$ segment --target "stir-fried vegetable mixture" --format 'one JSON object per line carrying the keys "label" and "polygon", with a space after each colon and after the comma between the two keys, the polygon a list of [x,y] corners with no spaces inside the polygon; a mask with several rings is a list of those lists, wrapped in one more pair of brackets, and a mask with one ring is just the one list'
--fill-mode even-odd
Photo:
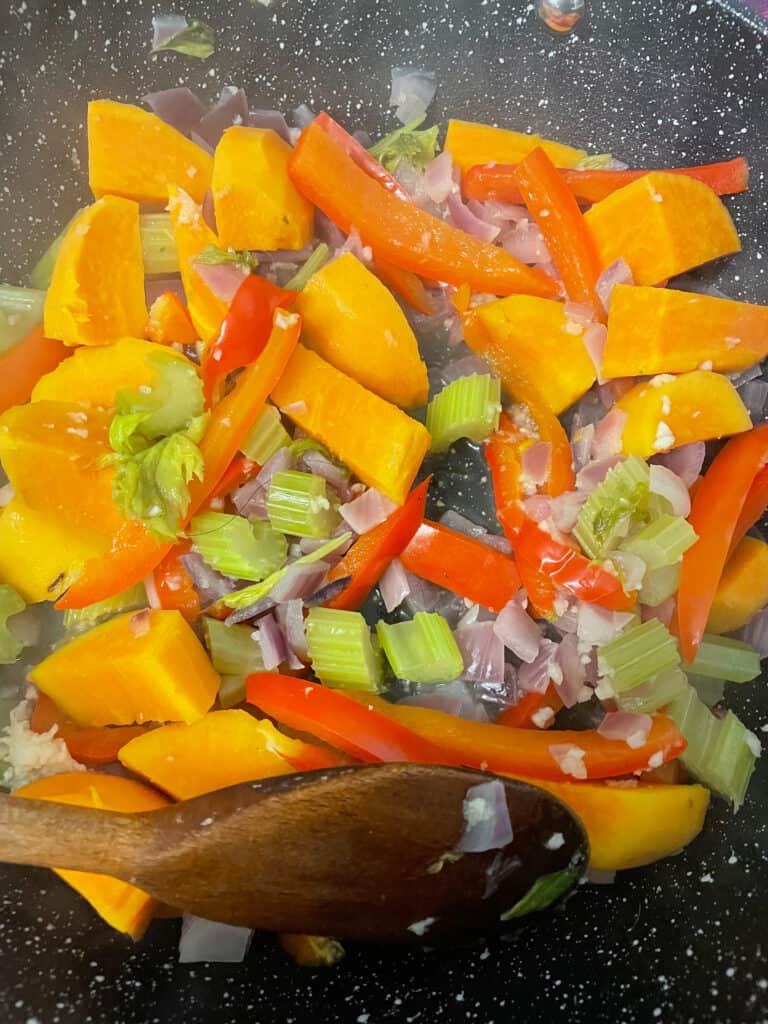
{"label": "stir-fried vegetable mixture", "polygon": [[[0,458],[8,481],[0,492],[0,662],[25,660],[24,607],[51,602],[64,614],[54,648],[38,654],[3,740],[5,783],[19,795],[137,812],[248,780],[360,761],[410,760],[469,766],[532,781],[563,799],[587,827],[593,870],[613,873],[675,853],[701,831],[711,792],[739,809],[761,747],[756,737],[727,706],[729,691],[756,678],[767,650],[768,544],[751,532],[768,503],[767,387],[758,366],[768,352],[768,309],[695,287],[680,275],[740,248],[723,196],[747,189],[747,167],[741,158],[700,167],[645,170],[512,130],[451,120],[442,150],[419,102],[394,98],[405,124],[374,143],[321,113],[292,128],[274,111],[249,112],[243,90],[228,90],[210,111],[183,87],[148,97],[152,111],[102,98],[88,110],[90,205],[75,214],[22,285],[0,287]],[[149,896],[116,879],[61,872],[111,925],[138,938],[156,910]],[[330,940],[293,936],[285,944],[310,962],[332,962],[340,953]],[[208,47],[197,22],[156,45]]]}

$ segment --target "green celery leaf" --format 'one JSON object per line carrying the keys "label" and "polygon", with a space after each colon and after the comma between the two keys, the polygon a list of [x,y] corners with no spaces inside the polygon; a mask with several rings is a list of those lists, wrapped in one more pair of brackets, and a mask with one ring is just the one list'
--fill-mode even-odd
{"label": "green celery leaf", "polygon": [[501,915],[501,920],[506,921],[548,908],[557,899],[574,885],[581,873],[580,866],[570,865],[560,871],[541,876],[515,905]]}
{"label": "green celery leaf", "polygon": [[246,250],[240,251],[229,249],[225,250],[215,245],[208,245],[195,257],[193,262],[204,265],[211,265],[232,264],[251,273],[256,271],[259,265],[258,259],[250,252]]}
{"label": "green celery leaf", "polygon": [[417,130],[426,118],[426,114],[391,132],[370,148],[369,152],[390,172],[394,172],[401,161],[405,161],[420,169],[424,169],[435,157],[437,145],[438,126],[423,130]]}
{"label": "green celery leaf", "polygon": [[194,19],[185,28],[174,35],[163,44],[155,48],[152,52],[167,51],[176,52],[204,60],[211,56],[215,51],[215,34],[213,28],[200,20]]}

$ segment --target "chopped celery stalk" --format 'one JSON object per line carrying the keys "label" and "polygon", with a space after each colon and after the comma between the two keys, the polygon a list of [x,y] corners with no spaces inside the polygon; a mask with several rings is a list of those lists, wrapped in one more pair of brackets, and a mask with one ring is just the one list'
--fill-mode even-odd
{"label": "chopped celery stalk", "polygon": [[110,444],[117,451],[125,452],[126,444],[136,450],[135,435],[139,435],[139,439],[151,440],[172,434],[187,427],[190,422],[203,413],[204,397],[201,380],[194,365],[159,347],[147,359],[147,363],[155,372],[155,386],[117,391],[116,414],[110,426]]}
{"label": "chopped celery stalk", "polygon": [[654,607],[660,604],[675,594],[679,588],[680,570],[680,561],[675,564],[646,571],[639,593],[639,599],[641,603]]}
{"label": "chopped celery stalk", "polygon": [[8,621],[13,616],[23,611],[26,607],[26,602],[14,588],[7,584],[0,584],[0,664],[14,664],[18,658],[24,646],[22,640],[14,634],[12,627]]}
{"label": "chopped celery stalk", "polygon": [[112,597],[79,609],[65,610],[63,618],[63,627],[70,632],[81,632],[91,628],[99,623],[120,613],[145,607],[148,603],[144,583],[138,583],[132,587]]}
{"label": "chopped celery stalk", "polygon": [[700,699],[693,687],[689,687],[667,707],[666,712],[675,722],[689,744],[680,759],[690,773],[700,781],[733,802],[735,810],[742,804],[760,749],[760,743],[757,737],[745,727],[730,710],[724,719],[717,718]]}
{"label": "chopped celery stalk", "polygon": [[273,405],[267,405],[261,412],[250,429],[240,448],[247,458],[262,466],[280,449],[287,446],[292,442],[290,436],[283,426],[279,411]]}
{"label": "chopped celery stalk", "polygon": [[289,280],[284,286],[285,290],[299,291],[303,289],[309,280],[328,260],[330,253],[329,246],[325,243],[320,243],[301,267]]}
{"label": "chopped celery stalk", "polygon": [[462,674],[464,667],[462,655],[448,623],[442,616],[436,613],[417,612],[412,620],[391,624],[379,620],[376,627],[379,640],[394,673],[400,679],[421,683],[437,683],[453,680]]}
{"label": "chopped celery stalk", "polygon": [[696,675],[739,683],[750,681],[760,675],[760,657],[757,651],[750,645],[741,641],[712,634],[704,634],[691,670]]}
{"label": "chopped celery stalk", "polygon": [[709,678],[704,676],[699,676],[689,672],[687,675],[688,681],[695,690],[700,700],[708,707],[713,707],[723,699],[725,691],[725,682],[722,680]]}
{"label": "chopped celery stalk", "polygon": [[687,685],[686,675],[680,668],[674,667],[663,671],[647,681],[626,691],[616,694],[616,702],[621,710],[650,714],[667,705],[684,691]]}
{"label": "chopped celery stalk", "polygon": [[209,617],[204,617],[205,642],[215,669],[222,675],[237,676],[246,676],[252,673],[264,671],[261,648],[253,636],[253,628],[247,625],[236,625],[228,626],[216,619]]}
{"label": "chopped celery stalk", "polygon": [[289,446],[289,451],[291,456],[294,460],[298,460],[304,454],[310,452],[316,452],[321,454],[330,461],[340,465],[324,444],[312,438],[305,437],[292,441]]}
{"label": "chopped celery stalk", "polygon": [[0,284],[0,354],[19,343],[43,318],[45,292],[41,290]]}
{"label": "chopped celery stalk", "polygon": [[341,521],[338,511],[327,495],[326,482],[324,478],[300,471],[287,470],[276,473],[271,480],[267,500],[267,512],[271,523],[276,530],[293,536],[318,538],[330,536]]}
{"label": "chopped celery stalk", "polygon": [[622,693],[648,680],[665,670],[680,665],[680,656],[676,642],[667,629],[658,619],[652,619],[644,623],[626,629],[619,637],[598,648],[598,664],[600,675],[607,678],[616,693]]}
{"label": "chopped celery stalk", "polygon": [[649,466],[637,456],[631,456],[609,470],[605,477],[590,495],[580,510],[573,532],[584,551],[592,558],[598,558],[627,534],[633,516],[644,506],[649,494]]}
{"label": "chopped celery stalk", "polygon": [[32,287],[36,289],[47,290],[50,284],[58,254],[67,232],[74,219],[82,211],[78,210],[62,229],[36,264],[31,272],[29,280]]}
{"label": "chopped celery stalk", "polygon": [[287,557],[287,542],[283,534],[278,532],[268,523],[261,521],[250,522],[244,517],[217,512],[207,512],[194,517],[191,522],[189,532],[195,550],[207,564],[226,576],[238,579],[261,581],[283,565]]}
{"label": "chopped celery stalk", "polygon": [[313,672],[323,683],[333,687],[360,689],[378,692],[382,677],[382,662],[380,652],[373,644],[369,626],[359,612],[317,607],[312,607],[309,612],[306,624],[307,644]]}
{"label": "chopped celery stalk", "polygon": [[232,708],[246,701],[246,689],[247,677],[235,675],[222,675],[221,682],[218,693],[218,701],[220,706],[224,709]]}
{"label": "chopped celery stalk", "polygon": [[140,230],[143,254],[144,270],[146,276],[177,274],[180,270],[177,246],[170,216],[167,212],[145,213],[140,215]]}
{"label": "chopped celery stalk", "polygon": [[697,535],[689,523],[681,517],[663,514],[629,538],[621,545],[622,549],[643,559],[650,571],[679,563],[684,553],[697,541]]}
{"label": "chopped celery stalk", "polygon": [[446,385],[429,403],[426,414],[426,426],[432,438],[431,451],[445,453],[458,438],[467,438],[476,442],[484,441],[497,429],[501,408],[499,379],[489,374],[473,374],[458,379]]}

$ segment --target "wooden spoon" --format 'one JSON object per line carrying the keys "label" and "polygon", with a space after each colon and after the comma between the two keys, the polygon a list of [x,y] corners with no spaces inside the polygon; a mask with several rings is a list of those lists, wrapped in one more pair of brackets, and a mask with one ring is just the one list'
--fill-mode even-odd
{"label": "wooden spoon", "polygon": [[125,814],[5,796],[0,797],[0,861],[99,872],[131,882],[168,904],[208,919],[265,930],[387,941],[426,940],[497,929],[501,914],[518,904],[540,877],[570,870],[562,888],[571,888],[587,864],[588,846],[581,824],[562,803],[546,792],[517,781],[503,779],[514,837],[505,849],[446,858],[464,832],[463,802],[468,788],[495,777],[471,770],[412,764],[385,764],[336,768],[245,783],[152,812]]}

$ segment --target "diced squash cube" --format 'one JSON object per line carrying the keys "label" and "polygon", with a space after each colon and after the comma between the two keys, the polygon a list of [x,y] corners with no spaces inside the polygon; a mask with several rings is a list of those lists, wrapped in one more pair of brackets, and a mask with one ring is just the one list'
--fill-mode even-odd
{"label": "diced squash cube", "polygon": [[595,367],[583,343],[584,326],[568,318],[563,303],[531,296],[515,295],[475,307],[464,318],[464,338],[471,349],[485,360],[500,379],[505,390],[518,400],[523,400],[530,387],[559,415],[590,389],[596,378]]}
{"label": "diced squash cube", "polygon": [[417,341],[400,307],[387,287],[351,253],[346,253],[315,273],[296,299],[295,307],[302,317],[302,337],[306,344],[334,366],[386,400],[406,409],[425,404],[428,394],[427,369],[420,356]]}
{"label": "diced squash cube", "polygon": [[272,395],[273,400],[285,415],[310,435],[324,444],[362,480],[399,504],[403,503],[430,444],[430,436],[425,427],[398,408],[379,397],[302,345],[298,345]]}
{"label": "diced squash cube", "polygon": [[313,207],[295,187],[288,175],[288,161],[293,149],[273,130],[234,125],[224,132],[215,152],[212,183],[217,229],[222,246],[240,250],[301,249],[311,241],[313,230]]}
{"label": "diced squash cube", "polygon": [[91,726],[175,721],[192,722],[202,717],[214,703],[220,680],[196,634],[177,610],[147,610],[120,615],[70,641],[57,649],[30,672],[30,679],[44,692],[78,725]]}
{"label": "diced squash cube", "polygon": [[571,167],[586,156],[586,151],[544,139],[537,135],[523,133],[479,123],[450,119],[448,125],[444,148],[449,151],[455,164],[464,172],[476,165],[488,163],[517,164],[536,147],[541,147],[557,167]]}
{"label": "diced squash cube", "polygon": [[213,163],[209,154],[153,113],[132,105],[108,100],[96,100],[88,104],[89,184],[96,198],[108,194],[121,196],[141,202],[166,204],[169,185],[183,188],[199,203],[210,187]]}
{"label": "diced squash cube", "polygon": [[635,386],[615,406],[627,415],[622,437],[623,453],[647,457],[688,443],[733,435],[751,429],[750,416],[729,378],[713,372],[695,371],[677,376],[661,375]]}
{"label": "diced squash cube", "polygon": [[653,285],[724,255],[740,251],[740,242],[729,213],[721,200],[707,185],[685,175],[651,172],[593,205],[585,215],[587,225],[596,243],[602,264],[605,268],[619,258],[624,258],[632,270],[635,284]]}
{"label": "diced squash cube", "polygon": [[608,322],[608,334],[603,356],[602,373],[604,378],[687,372],[703,366],[721,372],[734,372],[751,366],[768,356],[768,307],[701,294],[662,288],[617,285],[612,291]]}
{"label": "diced squash cube", "polygon": [[44,330],[47,337],[61,340],[68,345],[104,345],[126,336],[141,336],[147,317],[142,248],[139,224],[139,208],[135,202],[114,196],[105,196],[79,213],[70,224],[59,250],[44,308]]}
{"label": "diced squash cube", "polygon": [[[169,801],[159,793],[144,784],[130,779],[95,773],[68,772],[42,778],[14,791],[13,796],[79,806],[129,813],[158,810],[168,805]],[[110,926],[129,935],[136,940],[141,937],[158,907],[155,899],[133,885],[107,875],[69,870],[56,870],[57,874],[83,897]]]}
{"label": "diced squash cube", "polygon": [[175,293],[169,291],[161,294],[153,303],[150,310],[145,333],[150,340],[159,344],[168,345],[176,344],[185,345],[194,345],[198,339],[198,333],[192,323],[187,309]]}
{"label": "diced squash cube", "polygon": [[215,295],[193,267],[194,260],[206,247],[219,245],[219,241],[203,218],[201,207],[184,191],[171,187],[169,191],[168,209],[171,215],[179,257],[180,272],[187,300],[189,316],[200,339],[208,343],[216,337],[228,308],[227,304]]}
{"label": "diced squash cube", "polygon": [[731,633],[746,625],[768,602],[768,544],[754,537],[747,536],[740,541],[727,562],[712,605],[706,630],[716,633]]}

